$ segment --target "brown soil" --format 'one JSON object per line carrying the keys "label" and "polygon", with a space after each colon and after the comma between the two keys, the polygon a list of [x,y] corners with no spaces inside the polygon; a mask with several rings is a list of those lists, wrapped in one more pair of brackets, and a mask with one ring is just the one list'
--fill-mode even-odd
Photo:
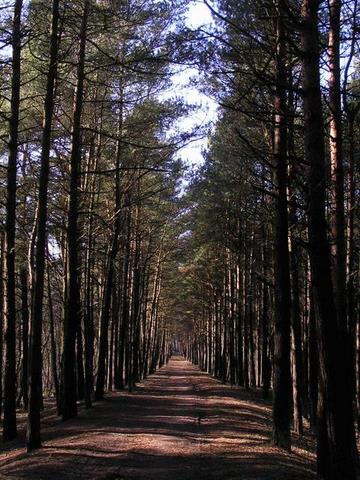
{"label": "brown soil", "polygon": [[21,439],[9,445],[0,452],[0,478],[12,479],[61,480],[79,479],[110,480],[205,480],[256,479],[297,480],[316,479],[311,439],[300,440],[294,436],[294,445],[292,453],[286,453],[270,445],[271,427],[271,407],[255,394],[251,395],[238,388],[226,386],[202,372],[181,357],[174,357],[168,364],[137,387],[134,393],[114,393],[90,410],[81,409],[77,419],[61,423],[50,407],[45,410],[43,421],[44,448],[27,455]]}

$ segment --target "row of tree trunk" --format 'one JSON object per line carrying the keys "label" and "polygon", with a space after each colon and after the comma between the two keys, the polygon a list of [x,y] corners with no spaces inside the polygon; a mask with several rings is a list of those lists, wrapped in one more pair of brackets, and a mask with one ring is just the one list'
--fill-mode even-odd
{"label": "row of tree trunk", "polygon": [[[238,241],[229,244],[225,240],[220,264],[221,280],[208,282],[202,292],[202,308],[194,313],[193,331],[183,337],[183,347],[188,358],[223,381],[246,387],[261,387],[265,398],[272,387],[273,409],[273,444],[286,449],[291,449],[291,426],[300,434],[303,430],[303,417],[307,418],[317,433],[317,471],[325,479],[356,479],[357,453],[353,410],[359,399],[360,373],[356,334],[359,329],[359,306],[352,289],[359,264],[354,258],[356,235],[354,231],[354,209],[356,205],[354,158],[354,116],[347,115],[349,141],[349,181],[345,183],[344,162],[344,142],[340,58],[341,0],[329,1],[328,16],[329,20],[327,54],[329,74],[328,89],[328,107],[329,129],[325,123],[320,60],[320,2],[316,0],[303,0],[300,21],[295,7],[282,0],[272,2],[274,40],[272,100],[272,125],[269,145],[271,168],[263,162],[263,196],[258,195],[259,208],[265,211],[271,205],[274,220],[271,226],[264,218],[251,220],[240,211],[247,193],[239,192],[239,229],[223,231],[223,238],[233,234]],[[304,143],[300,144],[297,136],[299,103],[295,103],[294,94],[300,92],[293,82],[297,69],[301,68],[301,101]],[[306,208],[299,207],[299,185],[303,179],[307,184],[304,193]],[[296,50],[298,57],[294,63],[294,28],[301,41],[301,51]],[[223,215],[231,218],[233,206],[225,207]],[[346,211],[345,188],[349,187],[349,204]],[[299,148],[303,150],[303,160],[299,163]],[[270,87],[266,77],[262,87]]]}
{"label": "row of tree trunk", "polygon": [[[147,220],[149,213],[143,199],[156,198],[157,192],[150,189],[140,165],[141,152],[129,170],[125,168],[122,137],[124,117],[120,92],[115,160],[112,170],[116,175],[108,184],[115,197],[107,197],[108,205],[113,205],[110,219],[102,230],[95,231],[96,223],[95,203],[101,201],[102,177],[91,173],[96,170],[102,154],[102,137],[96,134],[89,139],[83,131],[88,24],[91,1],[83,2],[78,38],[77,61],[69,145],[70,149],[66,209],[66,224],[59,234],[49,234],[49,190],[51,158],[54,154],[53,129],[57,90],[61,17],[59,0],[52,0],[50,40],[42,123],[38,183],[36,191],[36,211],[28,251],[28,265],[17,268],[16,211],[18,185],[20,88],[22,84],[21,60],[22,48],[22,1],[15,1],[12,37],[11,115],[9,122],[6,217],[5,234],[1,236],[1,269],[0,296],[0,373],[5,359],[4,383],[0,377],[0,412],[3,416],[3,441],[9,441],[17,436],[16,409],[20,406],[28,410],[27,441],[28,450],[41,447],[41,412],[46,397],[55,396],[58,413],[65,420],[76,417],[78,409],[78,401],[83,400],[86,408],[90,408],[93,401],[103,399],[105,392],[114,389],[133,389],[134,385],[167,361],[170,355],[170,335],[161,306],[162,268],[167,251],[164,227],[168,219],[160,220],[155,228]],[[53,248],[54,235],[58,241]]]}

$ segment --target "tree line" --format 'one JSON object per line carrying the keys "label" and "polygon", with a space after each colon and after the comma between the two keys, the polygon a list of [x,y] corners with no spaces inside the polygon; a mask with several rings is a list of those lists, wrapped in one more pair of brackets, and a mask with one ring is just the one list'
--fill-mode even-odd
{"label": "tree line", "polygon": [[249,388],[261,388],[264,398],[273,397],[273,444],[285,449],[291,449],[291,428],[301,435],[308,423],[317,436],[317,467],[319,475],[327,479],[355,479],[357,466],[356,425],[359,429],[359,239],[359,169],[358,154],[359,108],[358,85],[358,31],[359,7],[356,1],[331,0],[327,3],[316,0],[253,2],[216,1],[206,3],[213,13],[214,25],[201,31],[207,40],[200,67],[205,91],[219,102],[219,118],[210,137],[204,165],[194,176],[187,193],[188,209],[184,214],[186,229],[181,241],[178,269],[185,295],[178,291],[178,310],[188,311],[183,332],[179,332],[183,350],[189,359],[224,382]]}
{"label": "tree line", "polygon": [[135,384],[167,361],[171,347],[171,331],[163,295],[164,266],[173,247],[171,224],[179,212],[178,195],[182,166],[176,153],[190,138],[177,125],[190,109],[180,98],[167,95],[175,65],[189,56],[180,21],[186,9],[181,1],[73,1],[17,0],[4,5],[0,11],[1,99],[1,222],[0,389],[0,414],[3,418],[3,441],[9,441],[17,437],[17,408],[28,410],[27,447],[29,451],[41,446],[41,410],[49,397],[55,398],[58,414],[65,420],[76,417],[79,400],[89,409],[94,400],[101,400],[107,390],[133,388]]}
{"label": "tree line", "polygon": [[[317,473],[329,480],[355,479],[357,464],[356,432],[360,424],[359,238],[358,79],[359,6],[357,0],[276,0],[247,2],[230,0],[204,1],[213,15],[213,24],[190,31],[185,22],[188,0],[120,1],[15,0],[0,9],[0,165],[2,221],[0,235],[0,400],[4,442],[17,436],[17,407],[28,411],[27,449],[41,447],[41,410],[50,397],[54,397],[58,414],[65,420],[76,417],[80,399],[88,409],[109,390],[129,388],[165,363],[178,345],[189,359],[224,382],[260,390],[273,401],[273,444],[289,451],[292,427],[300,435],[308,425],[317,435]],[[199,70],[199,89],[219,103],[219,118],[210,132],[203,165],[192,174],[184,193],[184,165],[177,152],[195,133],[182,131],[179,121],[194,110],[171,91],[174,73],[190,67]]]}

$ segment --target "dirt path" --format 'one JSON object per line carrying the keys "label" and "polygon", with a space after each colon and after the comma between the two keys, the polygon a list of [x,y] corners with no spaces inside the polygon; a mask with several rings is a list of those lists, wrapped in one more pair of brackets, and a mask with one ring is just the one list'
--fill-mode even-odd
{"label": "dirt path", "polygon": [[78,419],[62,423],[50,412],[44,419],[44,448],[28,455],[19,441],[0,452],[0,478],[13,479],[17,478],[62,480],[79,479],[128,480],[135,479],[148,480],[253,479],[302,480],[315,478],[312,454],[299,445],[295,447],[293,453],[286,454],[270,446],[271,414],[269,405],[260,401],[253,402],[250,396],[238,389],[225,386],[203,373],[180,357],[174,357],[169,364],[150,377],[131,394],[121,393],[112,394],[90,411],[82,410]]}

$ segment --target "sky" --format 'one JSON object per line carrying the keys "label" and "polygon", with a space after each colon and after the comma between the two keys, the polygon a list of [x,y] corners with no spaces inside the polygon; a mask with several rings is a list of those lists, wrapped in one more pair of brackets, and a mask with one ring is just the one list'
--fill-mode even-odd
{"label": "sky", "polygon": [[[217,119],[217,104],[210,98],[203,94],[193,86],[189,86],[189,80],[197,74],[196,70],[190,68],[174,76],[171,91],[164,95],[165,98],[174,96],[174,91],[179,96],[183,97],[186,103],[198,105],[200,107],[196,112],[181,120],[179,127],[184,131],[190,131],[198,125],[204,125],[210,121],[213,122]],[[194,28],[208,25],[212,23],[212,16],[210,11],[202,0],[190,0],[186,20],[187,27]],[[187,165],[194,166],[195,168],[203,163],[202,150],[206,147],[207,141],[206,137],[193,142],[185,147],[179,152],[179,156],[185,161]],[[9,0],[0,0],[0,8],[9,4]]]}
{"label": "sky", "polygon": [[[197,105],[200,107],[197,111],[190,115],[184,120],[181,121],[180,128],[184,130],[190,130],[199,125],[207,124],[209,121],[214,122],[217,117],[217,105],[213,100],[202,93],[196,88],[189,85],[189,79],[197,74],[196,69],[189,69],[173,77],[173,90],[183,97],[186,102]],[[195,28],[208,25],[212,23],[212,16],[207,6],[201,0],[197,1],[195,0],[190,3],[186,21],[188,27]],[[207,146],[207,138],[203,138],[193,142],[180,150],[179,156],[185,161],[187,165],[195,167],[200,166],[203,162],[202,150]]]}

